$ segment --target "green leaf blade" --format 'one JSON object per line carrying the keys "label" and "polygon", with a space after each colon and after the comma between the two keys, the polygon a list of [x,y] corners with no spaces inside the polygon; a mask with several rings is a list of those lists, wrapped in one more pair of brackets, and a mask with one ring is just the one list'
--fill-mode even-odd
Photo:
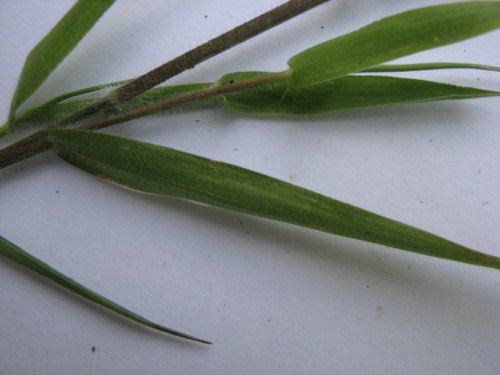
{"label": "green leaf blade", "polygon": [[58,155],[70,163],[90,173],[133,190],[195,201],[217,207],[289,223],[330,233],[423,254],[471,264],[500,269],[500,258],[475,251],[430,233],[273,178],[238,167],[167,148],[105,134],[66,129],[53,129],[48,133]]}
{"label": "green leaf blade", "polygon": [[187,339],[207,344],[211,344],[209,342],[157,324],[117,304],[71,279],[9,241],[0,235],[0,254],[42,276],[51,280],[57,284],[101,306],[126,318],[153,329]]}
{"label": "green leaf blade", "polygon": [[500,27],[500,1],[474,1],[446,4],[426,7],[408,11],[384,18],[355,31],[327,41],[306,50],[292,57],[288,62],[291,72],[291,79],[294,86],[306,86],[319,83],[362,70],[381,63],[428,49],[445,45],[476,36]]}
{"label": "green leaf blade", "polygon": [[115,0],[79,0],[29,53],[25,61],[11,105],[9,116],[9,123],[14,119],[17,108],[33,94],[87,33]]}
{"label": "green leaf blade", "polygon": [[[416,103],[439,100],[477,98],[481,97],[500,96],[500,92],[486,90],[470,87],[465,87],[422,80],[394,77],[367,75],[349,75],[315,85],[304,87],[295,87],[289,84],[289,80],[284,80],[238,92],[224,95],[226,107],[236,111],[251,113],[270,114],[310,115],[386,105]],[[219,84],[246,79],[263,73],[260,72],[241,72],[226,75],[220,79]]]}

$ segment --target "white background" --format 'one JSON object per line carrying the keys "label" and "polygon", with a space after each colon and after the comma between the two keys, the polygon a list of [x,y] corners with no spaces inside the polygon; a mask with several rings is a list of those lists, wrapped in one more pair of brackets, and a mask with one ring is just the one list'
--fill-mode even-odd
{"label": "white background", "polygon": [[[0,258],[0,374],[328,374],[500,374],[500,272],[404,252],[176,200],[139,195],[105,183],[47,154],[0,175],[0,234],[80,282],[154,321],[215,342],[209,348],[147,330],[90,304],[6,260]],[[240,115],[220,108],[156,115],[114,127],[108,131],[244,166],[425,229],[465,245],[500,256],[500,151],[499,99],[491,98],[370,109],[309,118]],[[29,102],[38,103],[71,89],[136,76],[274,6],[281,1],[211,1],[119,0]],[[304,48],[359,27],[377,18],[413,7],[437,3],[429,0],[336,0],[276,28],[177,77],[174,82],[210,81],[231,70],[286,70],[286,59]],[[3,122],[23,62],[30,49],[72,5],[74,1],[0,1],[0,109]],[[470,61],[500,66],[499,31],[464,42],[408,57],[400,61]],[[422,73],[413,76],[500,90],[499,73],[454,70]],[[3,146],[17,138],[12,136],[0,141]]]}

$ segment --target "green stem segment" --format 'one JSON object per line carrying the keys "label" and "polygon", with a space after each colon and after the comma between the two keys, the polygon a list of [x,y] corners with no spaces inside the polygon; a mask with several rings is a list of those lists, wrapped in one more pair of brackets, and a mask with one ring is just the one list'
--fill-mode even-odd
{"label": "green stem segment", "polygon": [[155,323],[123,307],[96,293],[61,273],[4,238],[0,235],[0,254],[13,261],[25,267],[75,293],[97,304],[126,318],[156,330],[186,339],[195,341],[206,344],[211,344],[210,342],[163,326]]}

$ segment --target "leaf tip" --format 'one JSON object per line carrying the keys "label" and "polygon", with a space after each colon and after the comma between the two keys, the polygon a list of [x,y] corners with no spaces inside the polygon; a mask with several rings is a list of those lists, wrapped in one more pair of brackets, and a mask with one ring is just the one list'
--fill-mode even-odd
{"label": "leaf tip", "polygon": [[155,323],[151,323],[153,324],[147,324],[152,328],[168,334],[182,338],[188,340],[208,345],[214,344],[210,341],[203,339],[184,333],[177,331]]}

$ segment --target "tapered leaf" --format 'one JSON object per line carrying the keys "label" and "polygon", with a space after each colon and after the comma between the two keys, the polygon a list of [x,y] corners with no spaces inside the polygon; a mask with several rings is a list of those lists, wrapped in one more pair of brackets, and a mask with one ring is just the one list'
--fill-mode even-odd
{"label": "tapered leaf", "polygon": [[171,149],[107,134],[68,129],[54,129],[47,132],[56,152],[61,158],[90,173],[131,189],[143,192],[186,199],[248,214],[264,217],[343,236],[371,242],[432,256],[478,265],[500,269],[500,258],[478,252],[427,232],[290,184],[249,170]]}
{"label": "tapered leaf", "polygon": [[296,86],[306,86],[320,83],[407,55],[420,51],[452,43],[481,34],[500,27],[500,1],[472,1],[432,6],[411,10],[381,19],[358,30],[324,42],[306,50],[292,57],[287,63],[290,67],[292,84]]}
{"label": "tapered leaf", "polygon": [[[36,91],[52,72],[72,50],[85,35],[93,26],[106,10],[113,4],[114,0],[78,0],[75,4],[51,30],[31,51],[26,58],[11,105],[9,117],[9,123],[13,120],[18,107]],[[9,127],[8,122],[6,130],[10,130]]]}
{"label": "tapered leaf", "polygon": [[[500,96],[500,92],[491,91],[468,87],[464,87],[422,80],[381,76],[359,75],[350,75],[319,84],[305,87],[298,87],[291,86],[288,80],[279,81],[246,90],[225,95],[225,105],[233,110],[245,112],[259,113],[307,115],[385,105],[451,99],[461,99],[494,96]],[[222,84],[248,78],[262,74],[262,72],[242,72],[225,75],[218,83]]]}
{"label": "tapered leaf", "polygon": [[[28,110],[16,119],[16,127],[28,126],[34,124],[54,123],[65,118],[69,117],[95,102],[100,98],[82,99],[61,102],[59,101],[69,97],[78,96],[82,91],[86,93],[91,92],[91,88],[80,90],[76,93],[68,93],[56,98],[52,99],[44,105]],[[104,118],[112,114],[116,114],[131,111],[142,106],[192,92],[204,89],[210,87],[212,83],[195,83],[172,86],[158,87],[150,90],[119,106],[113,107],[111,111],[97,113],[94,117],[94,119]],[[94,86],[99,88],[102,86]]]}
{"label": "tapered leaf", "polygon": [[0,235],[0,254],[17,263],[75,293],[99,305],[124,317],[156,330],[191,340],[209,344],[209,342],[194,337],[160,325],[150,321],[139,315],[115,303],[80,284],[56,270],[48,265],[7,240]]}

